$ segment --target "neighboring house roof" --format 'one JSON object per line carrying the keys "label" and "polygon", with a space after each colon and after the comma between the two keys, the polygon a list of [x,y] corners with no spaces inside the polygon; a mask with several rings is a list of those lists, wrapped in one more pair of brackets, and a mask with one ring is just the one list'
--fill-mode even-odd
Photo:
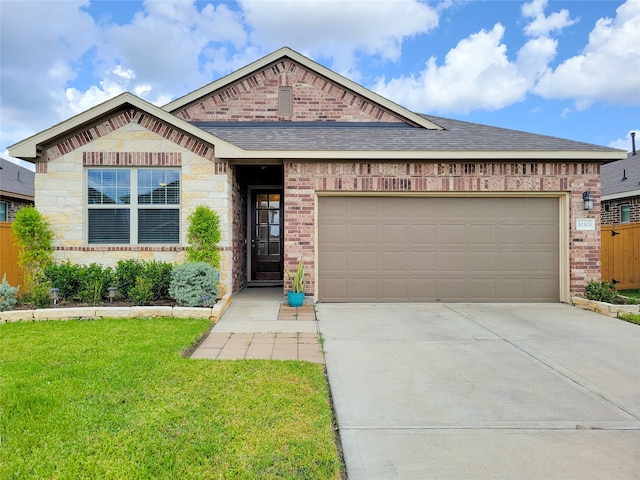
{"label": "neighboring house roof", "polygon": [[33,200],[34,196],[34,183],[35,173],[30,170],[10,161],[0,157],[0,195],[8,197],[12,197],[27,200]]}
{"label": "neighboring house roof", "polygon": [[[221,159],[250,161],[296,159],[404,159],[527,160],[611,161],[623,158],[625,151],[580,142],[414,113],[310,60],[288,48],[283,48],[229,75],[159,108],[129,93],[122,94],[10,147],[10,155],[33,161],[38,156],[40,149],[68,137],[70,133],[95,124],[99,119],[132,106],[215,147],[215,156]],[[189,122],[175,115],[183,109],[253,74],[278,67],[278,62],[292,61],[341,86],[346,91],[354,92],[366,101],[374,103],[400,121],[395,123],[289,122]]]}
{"label": "neighboring house roof", "polygon": [[602,165],[601,170],[602,193],[601,200],[610,200],[628,197],[640,196],[640,154],[630,155],[625,159]]}

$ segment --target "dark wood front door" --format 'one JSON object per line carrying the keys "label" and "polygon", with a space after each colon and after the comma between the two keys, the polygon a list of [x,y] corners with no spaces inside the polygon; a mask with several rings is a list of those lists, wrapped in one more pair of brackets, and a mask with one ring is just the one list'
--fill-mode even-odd
{"label": "dark wood front door", "polygon": [[251,201],[251,281],[283,281],[283,228],[283,213],[282,190],[253,190]]}

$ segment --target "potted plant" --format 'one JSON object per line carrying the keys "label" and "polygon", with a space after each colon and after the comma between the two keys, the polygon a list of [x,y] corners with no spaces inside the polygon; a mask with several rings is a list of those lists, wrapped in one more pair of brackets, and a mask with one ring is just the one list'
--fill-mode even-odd
{"label": "potted plant", "polygon": [[286,271],[287,275],[291,282],[291,287],[287,294],[289,305],[292,307],[300,307],[304,302],[304,294],[306,279],[305,281],[304,262],[301,256],[298,261],[298,265],[295,272]]}

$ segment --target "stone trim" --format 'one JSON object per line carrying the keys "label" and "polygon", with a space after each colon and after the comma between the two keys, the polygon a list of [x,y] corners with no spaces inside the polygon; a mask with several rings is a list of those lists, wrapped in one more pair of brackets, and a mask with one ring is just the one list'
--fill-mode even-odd
{"label": "stone trim", "polygon": [[214,161],[215,152],[213,146],[209,145],[138,109],[133,108],[121,111],[104,121],[49,147],[46,153],[46,161],[51,161],[89,144],[95,140],[111,133],[131,123],[135,123],[184,148],[201,157]]}

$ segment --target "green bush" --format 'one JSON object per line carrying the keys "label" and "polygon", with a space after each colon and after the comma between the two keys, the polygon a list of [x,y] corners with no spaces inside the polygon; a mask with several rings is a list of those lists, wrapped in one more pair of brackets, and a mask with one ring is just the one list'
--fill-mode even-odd
{"label": "green bush", "polygon": [[82,276],[82,267],[78,264],[73,264],[68,260],[59,264],[51,263],[44,268],[44,275],[49,281],[52,287],[59,289],[59,297],[68,300],[78,297]]}
{"label": "green bush", "polygon": [[107,288],[113,284],[114,280],[114,275],[112,267],[105,267],[96,263],[81,266],[81,277],[78,294],[79,299],[84,302],[95,304],[99,303],[106,294]]}
{"label": "green bush", "polygon": [[24,268],[25,280],[25,287],[27,291],[32,290],[37,282],[44,279],[43,270],[52,261],[53,249],[52,245],[54,234],[46,220],[34,206],[25,206],[18,210],[11,227],[16,239],[19,250],[18,259],[19,265]]}
{"label": "green bush", "polygon": [[10,310],[16,305],[17,301],[17,297],[18,287],[14,287],[9,284],[6,279],[6,272],[3,276],[2,282],[0,284],[0,311]]}
{"label": "green bush", "polygon": [[153,292],[153,288],[154,284],[152,279],[140,276],[136,278],[136,283],[134,287],[130,289],[130,296],[131,300],[134,305],[149,305],[154,296]]}
{"label": "green bush", "polygon": [[130,292],[135,286],[136,282],[136,278],[140,277],[143,273],[144,265],[142,261],[137,259],[118,260],[115,271],[115,285],[120,295],[124,298],[130,299]]}
{"label": "green bush", "polygon": [[50,294],[51,285],[45,277],[39,277],[33,284],[31,291],[27,298],[30,302],[34,304],[36,308],[47,308],[52,306],[52,302]]}
{"label": "green bush", "polygon": [[187,218],[189,224],[187,240],[189,245],[186,249],[186,257],[189,262],[205,262],[217,269],[220,265],[220,254],[217,246],[221,239],[220,220],[218,215],[215,211],[208,207],[200,204]]}
{"label": "green bush", "polygon": [[602,282],[591,280],[585,285],[585,294],[587,299],[609,303],[614,303],[617,295],[614,284],[610,282]]}
{"label": "green bush", "polygon": [[169,263],[152,260],[150,261],[145,261],[137,259],[119,260],[115,270],[115,284],[120,295],[124,298],[133,300],[133,289],[136,289],[137,279],[140,277],[147,279],[152,283],[152,300],[162,300],[170,298],[169,287],[173,265]]}
{"label": "green bush", "polygon": [[172,298],[176,300],[177,304],[181,306],[189,306],[193,307],[202,305],[202,295],[207,293],[210,297],[210,303],[215,302],[218,296],[218,289],[219,275],[218,271],[209,264],[204,262],[197,262],[193,263],[187,263],[173,267],[169,292]]}

